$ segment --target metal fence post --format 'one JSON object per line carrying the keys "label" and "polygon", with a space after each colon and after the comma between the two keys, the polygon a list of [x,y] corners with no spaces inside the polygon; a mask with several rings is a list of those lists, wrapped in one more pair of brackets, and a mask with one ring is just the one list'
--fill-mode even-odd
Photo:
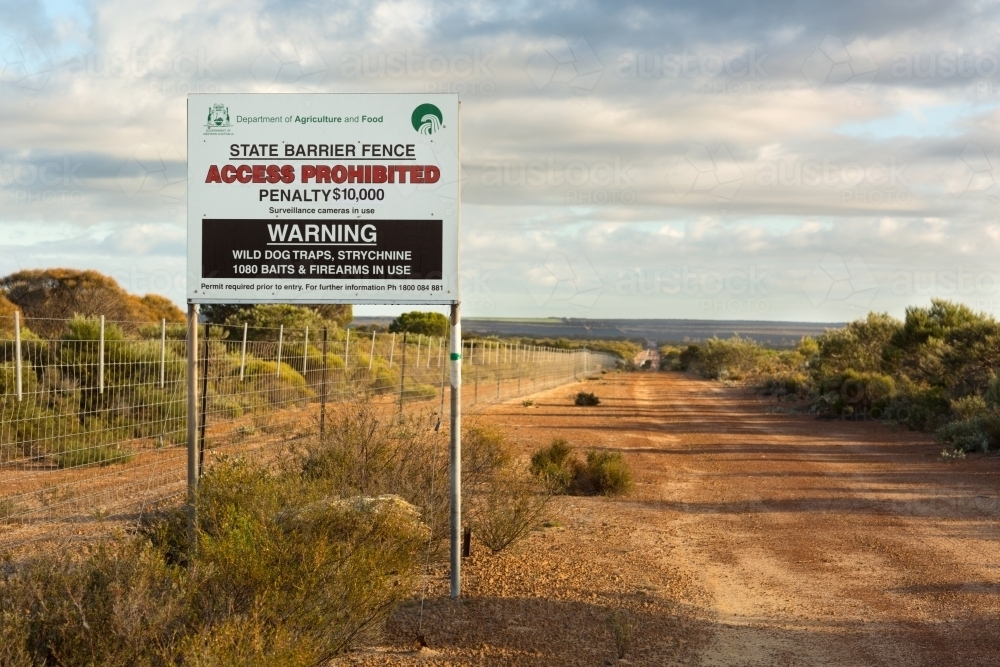
{"label": "metal fence post", "polygon": [[401,375],[399,399],[399,414],[402,415],[403,407],[403,398],[405,390],[406,355],[407,332],[403,332],[403,336],[401,370]]}
{"label": "metal fence post", "polygon": [[[349,327],[346,331],[344,361],[344,365],[345,373],[349,366],[349,358],[350,336],[350,331]],[[326,328],[324,328],[324,342],[326,339]],[[324,350],[324,356],[325,354],[325,348]]]}
{"label": "metal fence post", "polygon": [[210,332],[209,325],[206,324],[202,373],[201,409],[199,426],[198,471],[199,479],[203,472],[205,451],[207,419],[207,402],[210,355]]}
{"label": "metal fence post", "polygon": [[166,323],[165,318],[161,318],[161,348],[160,371],[160,386],[162,389],[165,385],[165,372],[166,350]]}
{"label": "metal fence post", "polygon": [[246,354],[248,323],[245,321],[243,329],[242,345],[241,350],[240,373],[240,382],[244,381]]}
{"label": "metal fence post", "polygon": [[392,368],[393,359],[396,333],[393,331],[391,340],[389,360],[389,368]]}
{"label": "metal fence post", "polygon": [[99,394],[103,394],[104,390],[104,376],[105,354],[105,319],[104,315],[100,315],[100,322],[99,344],[98,357],[98,362],[99,366],[98,373],[98,378]]}
{"label": "metal fence post", "polygon": [[196,498],[198,482],[198,437],[197,371],[198,305],[189,302],[188,307],[187,373],[187,475],[188,498],[187,527],[189,548],[194,549],[196,538]]}
{"label": "metal fence post", "polygon": [[319,433],[322,442],[325,432],[326,401],[327,399],[327,350],[328,330],[324,326],[323,333],[322,356],[323,354],[322,375],[321,398],[320,412]]}
{"label": "metal fence post", "polygon": [[369,361],[368,369],[371,370],[373,362],[376,337],[376,333],[374,330],[372,333],[372,338],[370,350]]}
{"label": "metal fence post", "polygon": [[21,340],[20,317],[20,312],[15,310],[15,351],[16,367],[15,371],[16,379],[16,392],[17,400],[21,401],[23,397],[22,388],[22,349]]}
{"label": "metal fence post", "polygon": [[461,593],[461,374],[462,341],[461,336],[460,305],[456,303],[451,306],[450,320],[451,328],[450,361],[451,365],[450,382],[451,390],[450,409],[450,534],[451,598],[459,598]]}
{"label": "metal fence post", "polygon": [[[303,354],[302,373],[303,377],[305,380],[307,369],[307,365],[308,339],[309,329],[306,325],[304,335],[304,345]],[[308,382],[306,379],[306,383],[308,387]]]}
{"label": "metal fence post", "polygon": [[276,369],[276,375],[280,376],[281,355],[282,351],[283,337],[283,324],[279,326],[279,335],[277,348]]}

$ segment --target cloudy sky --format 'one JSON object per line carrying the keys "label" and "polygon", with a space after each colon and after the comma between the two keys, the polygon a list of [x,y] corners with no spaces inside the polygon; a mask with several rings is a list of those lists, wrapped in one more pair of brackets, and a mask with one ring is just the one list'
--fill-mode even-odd
{"label": "cloudy sky", "polygon": [[[1000,310],[1000,151],[1000,48],[997,3],[927,1],[608,3],[215,1],[26,0],[0,2],[0,226],[0,271],[58,266],[100,269],[136,293],[161,292],[181,303],[185,284],[185,97],[190,92],[458,92],[463,103],[462,252],[465,316],[640,317],[844,321],[874,309],[901,315],[905,306],[947,297],[997,315]],[[358,314],[387,312],[365,306]]]}

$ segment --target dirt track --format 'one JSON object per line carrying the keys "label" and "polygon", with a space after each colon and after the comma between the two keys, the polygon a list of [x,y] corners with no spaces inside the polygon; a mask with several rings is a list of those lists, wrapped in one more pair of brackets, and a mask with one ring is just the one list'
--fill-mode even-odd
{"label": "dirt track", "polygon": [[973,458],[946,464],[938,456],[940,448],[926,437],[876,424],[829,422],[777,413],[773,400],[676,374],[632,373],[583,384],[603,400],[599,408],[572,408],[570,398],[581,386],[570,385],[537,395],[531,409],[514,402],[489,408],[482,419],[503,424],[527,453],[559,435],[580,448],[605,447],[623,450],[637,475],[637,489],[628,499],[558,498],[549,513],[550,527],[540,528],[513,551],[493,557],[476,550],[465,566],[465,597],[460,603],[447,600],[444,571],[435,573],[424,611],[423,630],[430,648],[413,652],[419,606],[409,604],[392,618],[385,647],[353,654],[347,662],[369,664],[607,665],[617,661],[606,620],[611,609],[626,608],[637,627],[627,659],[631,664],[769,666],[796,665],[1000,665],[1000,496],[1000,457]]}

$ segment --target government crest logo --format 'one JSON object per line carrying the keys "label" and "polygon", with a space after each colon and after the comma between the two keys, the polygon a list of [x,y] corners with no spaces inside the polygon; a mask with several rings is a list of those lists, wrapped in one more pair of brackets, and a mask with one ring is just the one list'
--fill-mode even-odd
{"label": "government crest logo", "polygon": [[205,135],[232,135],[231,125],[228,107],[222,104],[215,104],[209,107],[207,117]]}

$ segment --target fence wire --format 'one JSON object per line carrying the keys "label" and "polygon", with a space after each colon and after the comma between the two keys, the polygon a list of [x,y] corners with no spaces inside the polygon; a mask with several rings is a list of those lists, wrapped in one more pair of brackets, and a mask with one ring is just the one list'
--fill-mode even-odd
{"label": "fence wire", "polygon": [[[87,536],[123,521],[133,521],[156,504],[179,502],[186,488],[187,339],[185,325],[153,325],[77,318],[63,323],[59,339],[40,339],[11,318],[0,318],[0,548],[9,548],[49,537]],[[199,411],[206,466],[216,454],[253,452],[266,457],[268,447],[318,434],[326,405],[362,397],[399,412],[419,410],[448,427],[449,344],[446,339],[423,335],[304,329],[201,326],[199,334]],[[617,365],[614,356],[583,350],[562,350],[523,345],[516,341],[477,339],[463,341],[463,410],[474,411],[476,407],[541,391]]]}

